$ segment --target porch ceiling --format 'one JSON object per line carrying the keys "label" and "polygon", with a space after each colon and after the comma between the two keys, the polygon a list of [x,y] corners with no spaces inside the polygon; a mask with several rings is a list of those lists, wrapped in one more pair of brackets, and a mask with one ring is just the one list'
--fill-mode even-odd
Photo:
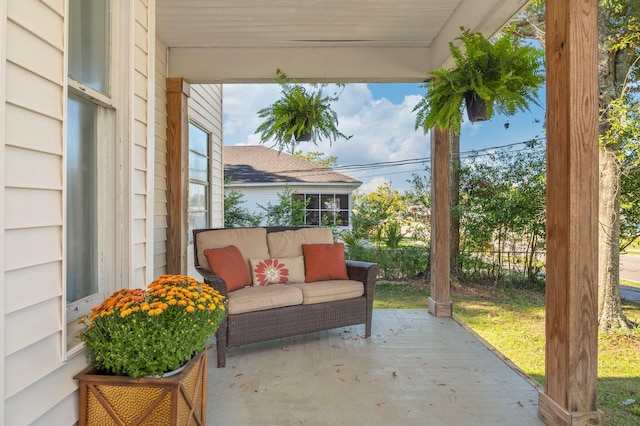
{"label": "porch ceiling", "polygon": [[440,68],[449,58],[448,42],[458,35],[460,25],[490,35],[497,31],[526,4],[525,0],[245,0],[157,0],[157,36],[170,48],[169,73],[171,77],[183,77],[192,82],[251,82],[272,81],[277,67],[302,81],[369,81],[417,82],[425,80],[425,72]]}

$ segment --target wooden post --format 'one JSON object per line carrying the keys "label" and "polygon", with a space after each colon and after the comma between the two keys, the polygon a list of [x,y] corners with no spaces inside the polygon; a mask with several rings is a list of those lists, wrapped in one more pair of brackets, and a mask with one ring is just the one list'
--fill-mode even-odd
{"label": "wooden post", "polygon": [[181,78],[168,78],[166,82],[167,92],[167,193],[168,203],[167,258],[167,273],[174,274],[186,274],[187,270],[188,214],[188,152],[189,147],[188,134],[188,99],[190,95],[190,87],[188,82]]}
{"label": "wooden post", "polygon": [[547,0],[546,25],[547,107],[547,246],[545,391],[539,394],[539,417],[548,425],[604,425],[604,414],[597,409],[597,330],[598,170],[597,0]]}
{"label": "wooden post", "polygon": [[432,173],[431,192],[432,196],[431,219],[431,295],[428,302],[430,313],[437,317],[445,316],[450,317],[452,313],[450,298],[450,190],[449,180],[450,170],[449,135],[448,129],[442,130],[437,126],[431,131],[431,153]]}

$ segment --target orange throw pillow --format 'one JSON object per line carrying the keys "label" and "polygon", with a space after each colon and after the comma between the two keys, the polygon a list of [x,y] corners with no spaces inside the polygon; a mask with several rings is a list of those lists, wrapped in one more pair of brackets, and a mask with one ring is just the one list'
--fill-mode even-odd
{"label": "orange throw pillow", "polygon": [[334,244],[302,244],[305,266],[305,282],[309,282],[331,280],[347,280],[348,278],[345,260],[344,248],[344,244],[340,243]]}
{"label": "orange throw pillow", "polygon": [[216,275],[224,279],[227,285],[227,290],[230,291],[236,290],[252,284],[251,275],[247,263],[239,250],[236,246],[228,246],[223,248],[207,249],[204,252],[210,266],[211,271]]}

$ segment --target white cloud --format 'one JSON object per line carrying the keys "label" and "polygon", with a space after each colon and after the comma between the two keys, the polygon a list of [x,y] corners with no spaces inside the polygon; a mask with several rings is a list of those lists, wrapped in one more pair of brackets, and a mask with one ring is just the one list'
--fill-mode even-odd
{"label": "white cloud", "polygon": [[261,120],[257,114],[258,111],[274,102],[280,96],[280,90],[278,84],[225,84],[223,88],[223,136],[225,145],[252,144],[258,144],[260,139],[259,135],[249,138],[260,124]]}
{"label": "white cloud", "polygon": [[389,181],[383,177],[376,177],[361,185],[358,189],[358,193],[362,194],[366,194],[374,192],[380,187],[384,186]]}

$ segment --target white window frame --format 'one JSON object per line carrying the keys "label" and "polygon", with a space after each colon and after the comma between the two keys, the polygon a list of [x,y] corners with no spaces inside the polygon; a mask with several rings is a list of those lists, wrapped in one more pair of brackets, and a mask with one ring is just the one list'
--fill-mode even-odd
{"label": "white window frame", "polygon": [[[205,184],[204,182],[206,199],[205,208],[206,218],[205,220],[207,228],[211,226],[212,210],[212,160],[212,132],[206,129],[204,126],[200,125],[194,120],[189,120],[188,126],[193,126],[197,128],[207,135],[207,153],[206,157],[207,163],[207,181]],[[192,212],[190,207],[188,207],[187,219],[189,222],[188,227],[188,244],[193,243],[193,235],[191,231],[190,218]],[[188,188],[190,188],[190,184],[193,183],[200,185],[204,185],[202,181],[192,179],[189,168],[188,181]],[[189,155],[192,151],[191,146],[191,141],[189,141]],[[196,152],[196,154],[201,155],[201,153]],[[189,192],[187,197],[190,197]]]}
{"label": "white window frame", "polygon": [[[116,40],[118,32],[118,19],[123,9],[118,0],[110,0],[110,23],[109,96],[68,75],[68,49],[65,50],[65,71],[67,82],[65,93],[64,122],[64,145],[63,152],[67,152],[67,122],[68,118],[66,106],[69,98],[72,94],[93,102],[98,106],[96,121],[97,155],[99,160],[97,164],[97,239],[98,243],[97,262],[98,291],[81,299],[70,303],[66,303],[67,271],[66,253],[67,241],[66,225],[67,221],[67,177],[66,153],[63,157],[63,186],[64,190],[63,201],[63,273],[64,329],[63,359],[73,356],[84,348],[84,344],[76,337],[83,327],[77,320],[91,313],[91,308],[97,305],[117,288],[117,256],[118,244],[126,244],[115,235],[117,221],[122,219],[121,211],[125,206],[115,206],[127,201],[118,198],[118,184],[122,184],[124,169],[117,166],[116,157],[127,141],[118,136],[118,83],[123,77],[117,74],[118,50]],[[67,24],[65,31],[68,47],[69,29]]]}
{"label": "white window frame", "polygon": [[[305,213],[304,224],[310,226],[322,226],[322,216],[323,212],[333,212],[337,214],[341,212],[347,212],[347,223],[344,225],[337,225],[334,218],[334,223],[328,225],[330,226],[349,227],[351,223],[350,207],[351,201],[350,194],[333,192],[329,193],[307,191],[294,194],[293,196],[303,196],[306,202],[308,196],[318,196],[318,208],[309,208],[308,203],[305,209]],[[322,207],[322,197],[326,197],[331,195],[335,199],[337,196],[346,197],[347,202],[347,206],[336,210],[327,210]],[[311,224],[307,222],[308,212],[318,212],[318,217],[319,223],[315,224]]]}

